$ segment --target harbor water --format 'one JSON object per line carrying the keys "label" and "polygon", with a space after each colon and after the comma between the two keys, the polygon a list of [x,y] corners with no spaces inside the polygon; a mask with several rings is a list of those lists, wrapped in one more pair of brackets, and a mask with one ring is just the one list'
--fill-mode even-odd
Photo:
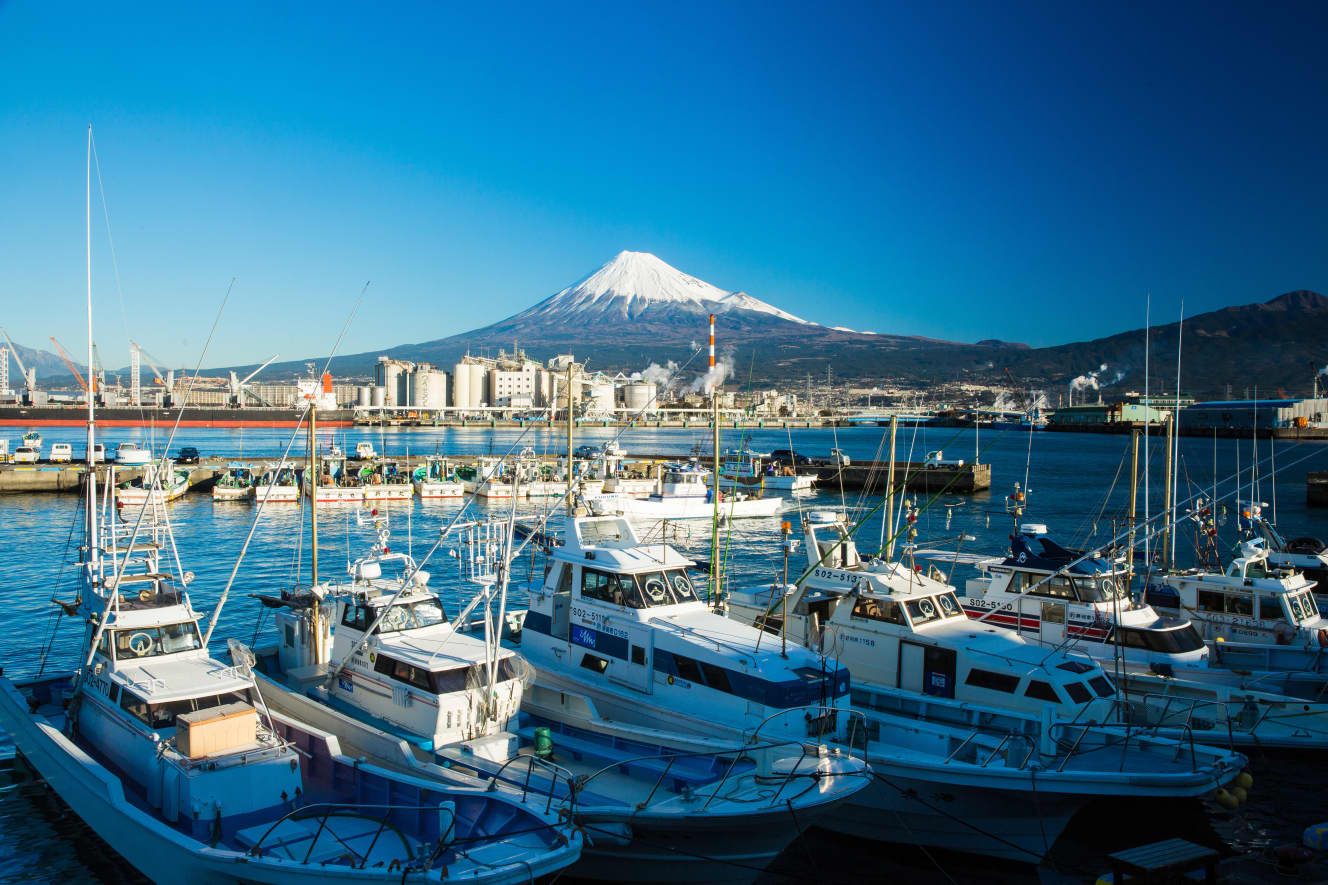
{"label": "harbor water", "polygon": [[[1250,760],[1255,783],[1248,803],[1230,812],[1210,802],[1088,807],[1039,870],[919,849],[909,844],[906,821],[880,820],[892,843],[867,842],[810,830],[777,861],[764,881],[878,881],[886,876],[905,881],[1090,881],[1104,870],[1108,852],[1177,835],[1215,846],[1261,869],[1275,846],[1298,841],[1302,828],[1328,817],[1322,759],[1255,753]],[[1002,555],[1014,524],[1007,498],[1017,482],[1026,494],[1024,521],[1043,523],[1064,543],[1085,548],[1105,543],[1124,528],[1130,475],[1130,437],[961,430],[902,425],[896,441],[898,459],[920,461],[929,450],[992,464],[992,489],[974,494],[914,494],[918,546]],[[51,493],[0,497],[7,570],[4,618],[0,618],[0,664],[8,677],[74,667],[80,628],[61,618],[53,599],[72,600],[76,592],[81,496]],[[1181,439],[1177,495],[1184,511],[1194,496],[1218,497],[1219,552],[1228,555],[1236,538],[1236,500],[1259,499],[1284,536],[1328,536],[1328,513],[1305,505],[1305,474],[1328,468],[1328,444],[1259,441],[1257,481],[1251,496],[1251,441]],[[0,882],[140,881],[59,800],[15,771],[0,772]],[[271,620],[250,593],[273,593],[308,576],[307,508],[272,503],[266,509],[212,642],[222,652],[228,636],[252,643],[273,639]],[[230,574],[257,507],[252,503],[220,504],[205,494],[191,494],[168,506],[181,568],[197,576],[189,588],[196,607],[210,612]],[[382,455],[505,455],[531,446],[538,455],[565,452],[565,429],[544,427],[521,429],[438,428],[340,429],[319,434],[322,446],[337,442],[346,452],[365,439]],[[847,429],[725,431],[722,448],[791,449],[808,456],[825,456],[835,447],[857,460],[886,460],[886,428]],[[739,521],[722,528],[720,552],[732,587],[779,580],[785,571],[779,543],[781,518],[798,524],[794,516]],[[505,513],[509,504],[414,500],[377,505],[390,524],[393,546],[421,555],[464,505],[487,514]],[[289,430],[182,430],[171,446],[194,445],[204,454],[263,463],[277,460],[290,440]],[[337,577],[371,540],[371,529],[358,524],[355,508],[320,506],[320,570]],[[574,444],[598,444],[615,438],[628,452],[677,453],[709,448],[709,431],[579,429]],[[844,508],[870,514],[858,531],[860,549],[875,551],[883,538],[881,498],[824,487],[796,500],[798,510]],[[1138,506],[1157,513],[1163,504],[1164,441],[1153,435],[1139,459],[1151,482],[1140,489]],[[455,562],[440,554],[425,567],[451,612],[472,586],[461,581]],[[710,524],[671,525],[668,542],[703,559],[709,559]],[[102,438],[109,450],[123,440],[163,444],[162,430],[114,428]],[[84,432],[77,428],[38,428],[49,444],[68,441],[81,453]],[[1195,532],[1188,522],[1176,534],[1177,565],[1193,561]],[[552,502],[518,504],[522,516],[535,519],[558,506]],[[807,567],[800,544],[787,568],[792,581]],[[517,564],[518,579],[541,567],[528,556]],[[972,569],[954,566],[951,579],[961,590]],[[301,435],[290,451],[300,457],[306,443]],[[0,735],[0,757],[11,749]]]}

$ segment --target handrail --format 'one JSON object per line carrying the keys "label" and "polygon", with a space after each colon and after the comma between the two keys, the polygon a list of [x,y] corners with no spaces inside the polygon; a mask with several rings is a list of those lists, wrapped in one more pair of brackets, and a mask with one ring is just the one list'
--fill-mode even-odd
{"label": "handrail", "polygon": [[522,802],[527,799],[534,767],[537,764],[551,773],[551,781],[546,796],[546,813],[551,809],[553,796],[560,775],[566,778],[568,785],[568,796],[567,801],[571,810],[574,812],[578,790],[575,775],[570,771],[547,760],[541,759],[532,753],[521,753],[507,760],[492,777],[488,788],[490,792],[496,790],[503,773],[509,766],[523,758],[528,760],[527,772],[522,788]]}
{"label": "handrail", "polygon": [[[308,859],[322,830],[325,826],[328,818],[338,809],[346,809],[360,811],[373,809],[386,811],[385,820],[395,811],[438,811],[439,805],[397,805],[323,802],[325,803],[312,803],[294,808],[273,822],[258,840],[249,848],[247,853],[252,856],[261,856],[261,846],[277,827],[288,820],[311,818],[315,816],[314,809],[326,809],[321,813],[319,830],[310,844],[310,849],[303,863],[308,863]],[[348,848],[353,855],[357,853]]]}

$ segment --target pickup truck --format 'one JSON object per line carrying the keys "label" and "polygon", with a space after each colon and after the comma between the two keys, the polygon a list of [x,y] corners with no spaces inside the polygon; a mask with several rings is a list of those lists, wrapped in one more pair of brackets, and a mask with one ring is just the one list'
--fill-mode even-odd
{"label": "pickup truck", "polygon": [[68,443],[55,443],[51,446],[49,458],[52,463],[69,463],[72,459],[72,446]]}
{"label": "pickup truck", "polygon": [[936,450],[927,453],[924,463],[924,468],[959,467],[963,467],[966,462],[962,459],[948,459],[944,458],[942,450]]}

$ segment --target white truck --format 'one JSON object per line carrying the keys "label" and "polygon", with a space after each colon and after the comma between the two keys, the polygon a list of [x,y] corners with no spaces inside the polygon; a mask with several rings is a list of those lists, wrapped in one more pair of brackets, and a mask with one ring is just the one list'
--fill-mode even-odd
{"label": "white truck", "polygon": [[963,467],[966,462],[962,459],[946,459],[942,450],[935,450],[927,453],[924,463],[924,468],[936,468],[949,467],[954,468]]}

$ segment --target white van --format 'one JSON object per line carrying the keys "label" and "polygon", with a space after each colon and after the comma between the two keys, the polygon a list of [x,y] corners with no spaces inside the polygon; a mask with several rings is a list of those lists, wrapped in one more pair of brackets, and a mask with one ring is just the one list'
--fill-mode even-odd
{"label": "white van", "polygon": [[39,459],[39,450],[29,446],[20,446],[15,449],[12,459],[13,463],[37,463]]}
{"label": "white van", "polygon": [[54,463],[66,463],[72,461],[72,446],[68,443],[53,443],[50,450],[49,457],[50,461]]}

